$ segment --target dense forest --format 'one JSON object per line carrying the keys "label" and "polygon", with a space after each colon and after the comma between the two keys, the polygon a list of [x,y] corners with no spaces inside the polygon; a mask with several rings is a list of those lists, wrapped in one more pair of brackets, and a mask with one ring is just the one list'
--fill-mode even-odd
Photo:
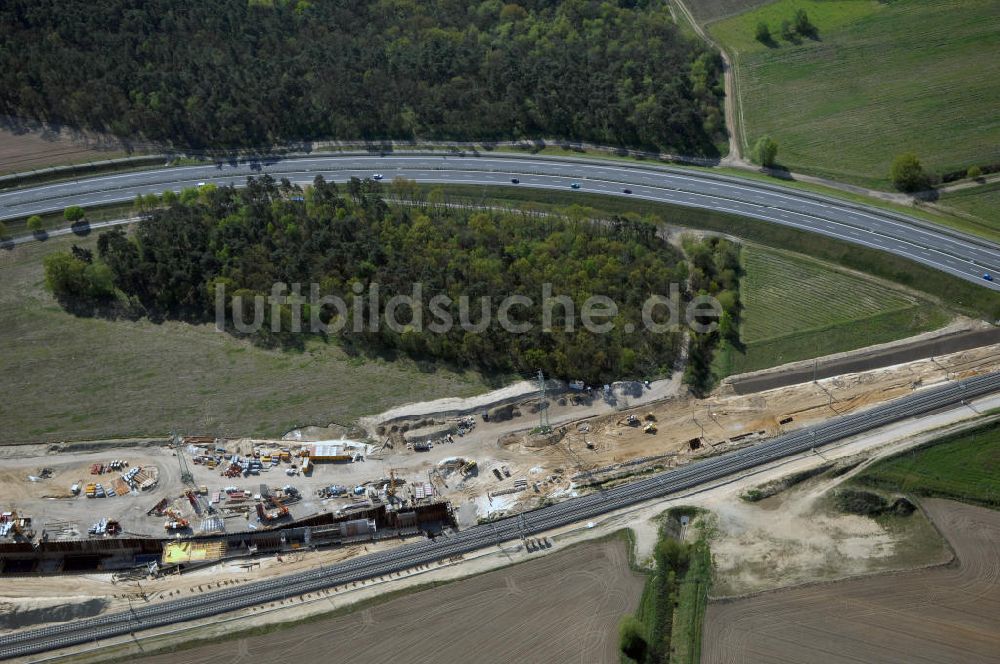
{"label": "dense forest", "polygon": [[0,114],[108,132],[118,136],[193,148],[234,148],[312,139],[442,139],[479,141],[555,137],[711,156],[723,138],[721,63],[718,54],[679,31],[661,0],[528,0],[506,4],[499,0],[297,0],[219,0],[211,2],[164,0],[8,0],[0,4]]}
{"label": "dense forest", "polygon": [[[679,331],[655,332],[642,325],[642,305],[651,294],[669,296],[671,283],[681,284],[686,298],[689,275],[702,291],[718,290],[721,283],[700,264],[714,265],[712,249],[690,270],[680,251],[657,234],[655,224],[634,218],[592,219],[457,207],[421,202],[419,191],[410,205],[388,205],[377,182],[353,180],[342,188],[319,177],[305,189],[264,176],[239,189],[207,187],[138,200],[147,215],[130,237],[121,228],[100,234],[95,252],[77,247],[45,258],[47,284],[69,310],[214,322],[217,284],[226,286],[227,329],[265,346],[300,347],[307,337],[293,332],[291,304],[263,308],[262,327],[252,331],[234,330],[233,315],[248,323],[254,315],[246,309],[234,315],[233,295],[252,303],[253,296],[270,294],[274,282],[300,283],[308,301],[310,284],[317,283],[319,295],[337,295],[347,303],[346,311],[316,303],[316,316],[324,323],[344,322],[343,328],[330,334],[346,347],[365,352],[401,352],[420,359],[437,359],[494,372],[530,373],[542,368],[548,375],[591,382],[662,375],[672,369],[684,339]],[[377,282],[381,295],[375,309],[381,320],[392,295],[411,295],[414,282],[422,284],[423,326],[414,325],[408,307],[397,313],[402,325],[356,328],[355,321],[370,321],[369,286]],[[534,301],[509,310],[513,323],[532,325],[527,332],[512,332],[495,323],[480,333],[461,325],[460,296],[471,298],[465,321],[481,321],[481,297],[490,296],[494,321],[502,298],[515,293]],[[604,295],[615,301],[619,311],[610,332],[587,331],[582,324],[583,302],[591,295]],[[551,330],[543,330],[543,287],[548,282],[552,295],[572,299],[574,330],[566,329],[567,308],[552,306]],[[429,325],[442,319],[428,309],[429,300],[439,294],[451,299],[442,306],[456,324],[443,332]],[[314,310],[307,303],[300,317],[307,332]],[[391,184],[397,197],[406,190],[406,181]],[[353,296],[359,292],[362,309],[356,309]],[[659,323],[666,311],[654,314]]]}

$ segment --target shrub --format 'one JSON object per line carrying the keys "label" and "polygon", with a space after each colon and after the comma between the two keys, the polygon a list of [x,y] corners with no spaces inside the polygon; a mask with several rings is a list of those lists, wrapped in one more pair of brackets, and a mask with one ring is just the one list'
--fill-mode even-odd
{"label": "shrub", "polygon": [[845,512],[865,516],[875,516],[884,513],[889,507],[888,502],[881,496],[872,492],[853,489],[843,489],[837,493],[835,498],[838,508]]}
{"label": "shrub", "polygon": [[64,213],[64,220],[71,222],[75,222],[84,218],[85,214],[83,208],[75,205],[65,208]]}
{"label": "shrub", "polygon": [[929,178],[923,169],[921,162],[914,153],[904,153],[895,158],[891,166],[890,177],[895,187],[901,191],[908,192],[914,192],[926,189],[929,185]]}
{"label": "shrub", "polygon": [[755,144],[752,154],[752,159],[757,163],[766,167],[771,167],[775,165],[778,148],[777,142],[769,136],[762,136]]}
{"label": "shrub", "polygon": [[648,644],[644,632],[643,626],[632,614],[626,614],[622,619],[619,626],[619,649],[623,655],[636,662],[644,662],[648,648]]}
{"label": "shrub", "polygon": [[756,40],[766,45],[773,43],[773,39],[768,26],[765,22],[759,22],[756,27],[755,36]]}

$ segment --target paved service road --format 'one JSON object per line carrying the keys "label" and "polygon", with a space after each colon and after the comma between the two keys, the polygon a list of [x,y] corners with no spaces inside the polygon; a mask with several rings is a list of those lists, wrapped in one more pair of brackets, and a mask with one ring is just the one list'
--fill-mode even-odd
{"label": "paved service road", "polygon": [[[69,205],[92,206],[133,200],[136,195],[194,186],[203,183],[243,185],[247,176],[266,173],[304,184],[319,174],[334,182],[382,173],[387,181],[399,176],[427,183],[521,186],[542,189],[570,190],[571,182],[581,183],[579,191],[643,199],[740,215],[802,229],[902,256],[995,290],[1000,290],[1000,245],[877,208],[842,201],[776,185],[689,170],[598,159],[567,159],[512,155],[471,156],[338,154],[180,167],[117,174],[0,192],[0,220],[60,210]],[[997,277],[992,283],[982,279],[985,272]],[[512,185],[511,178],[519,179],[519,185]]]}

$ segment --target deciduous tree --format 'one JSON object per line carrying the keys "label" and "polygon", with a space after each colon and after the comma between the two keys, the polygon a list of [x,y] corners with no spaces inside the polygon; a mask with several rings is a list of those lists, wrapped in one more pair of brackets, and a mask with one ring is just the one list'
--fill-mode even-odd
{"label": "deciduous tree", "polygon": [[778,151],[778,146],[776,141],[769,136],[762,136],[756,143],[752,152],[752,157],[755,162],[766,167],[771,167],[775,165]]}
{"label": "deciduous tree", "polygon": [[925,172],[919,158],[913,153],[903,153],[894,159],[891,167],[890,176],[895,187],[901,191],[908,192],[914,192],[926,189],[929,185],[929,178]]}

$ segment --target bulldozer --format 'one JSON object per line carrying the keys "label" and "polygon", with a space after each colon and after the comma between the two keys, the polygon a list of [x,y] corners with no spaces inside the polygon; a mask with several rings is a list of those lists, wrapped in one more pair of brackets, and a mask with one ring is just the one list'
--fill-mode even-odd
{"label": "bulldozer", "polygon": [[648,422],[643,429],[644,433],[652,434],[656,434],[658,429],[654,422]]}

